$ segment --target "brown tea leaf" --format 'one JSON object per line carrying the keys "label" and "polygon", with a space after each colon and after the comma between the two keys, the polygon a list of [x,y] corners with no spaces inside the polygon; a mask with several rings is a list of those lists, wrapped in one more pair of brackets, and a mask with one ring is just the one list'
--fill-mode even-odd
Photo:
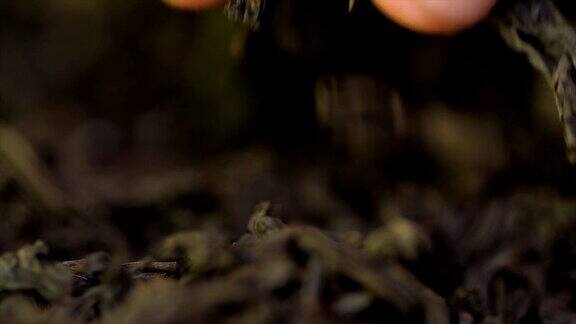
{"label": "brown tea leaf", "polygon": [[271,202],[264,202],[256,206],[255,210],[249,221],[248,226],[249,231],[257,238],[262,238],[272,233],[276,232],[280,230],[285,226],[283,222],[276,218],[270,217],[269,214],[271,207]]}
{"label": "brown tea leaf", "polygon": [[164,241],[160,249],[161,258],[182,260],[188,274],[194,276],[211,271],[224,269],[232,263],[232,257],[228,250],[228,244],[223,238],[203,232],[190,231],[176,234],[169,237]]}
{"label": "brown tea leaf", "polygon": [[37,241],[36,243],[24,247],[14,253],[6,253],[0,256],[0,292],[32,290],[36,291],[44,298],[48,301],[57,300],[65,296],[68,291],[70,285],[72,273],[63,265],[53,264],[46,264],[40,261],[39,257],[48,254],[48,248],[43,242]]}
{"label": "brown tea leaf", "polygon": [[563,16],[552,0],[529,0],[525,1],[515,1],[506,9],[504,14],[496,19],[503,37],[511,47],[526,54],[533,66],[541,72],[553,87],[560,118],[564,128],[564,135],[567,148],[567,154],[571,163],[576,163],[576,121],[574,117],[576,110],[576,73],[574,73],[574,67],[576,63],[576,33]]}
{"label": "brown tea leaf", "polygon": [[227,3],[225,7],[225,14],[231,19],[245,24],[254,29],[257,29],[259,25],[261,16],[264,10],[265,6],[265,0],[232,0]]}

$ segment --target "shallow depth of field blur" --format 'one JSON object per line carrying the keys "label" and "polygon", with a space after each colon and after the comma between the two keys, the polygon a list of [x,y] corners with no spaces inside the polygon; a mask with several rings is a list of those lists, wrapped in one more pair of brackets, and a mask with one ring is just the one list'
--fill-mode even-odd
{"label": "shallow depth of field blur", "polygon": [[[270,200],[283,222],[292,226],[311,225],[326,233],[355,233],[363,237],[392,234],[384,257],[402,266],[431,291],[448,301],[464,289],[476,289],[489,300],[486,284],[501,269],[515,268],[514,273],[537,287],[538,307],[561,307],[563,314],[573,314],[574,261],[576,244],[569,236],[576,228],[576,171],[566,160],[560,124],[550,89],[522,55],[506,47],[495,28],[486,23],[458,35],[443,37],[421,36],[399,28],[376,11],[368,1],[359,1],[350,14],[345,0],[277,0],[257,32],[226,18],[220,9],[199,13],[175,11],[156,0],[1,0],[0,5],[0,252],[4,253],[41,240],[50,248],[48,259],[54,262],[79,259],[100,250],[123,262],[139,260],[154,253],[166,237],[183,232],[216,233],[231,244],[242,237],[256,204]],[[386,234],[385,229],[399,217],[410,229]],[[573,3],[558,1],[567,16],[576,17]],[[480,312],[497,316],[500,309],[487,301]],[[3,285],[0,267],[0,308],[10,289]],[[419,244],[412,241],[414,231],[427,236]]]}

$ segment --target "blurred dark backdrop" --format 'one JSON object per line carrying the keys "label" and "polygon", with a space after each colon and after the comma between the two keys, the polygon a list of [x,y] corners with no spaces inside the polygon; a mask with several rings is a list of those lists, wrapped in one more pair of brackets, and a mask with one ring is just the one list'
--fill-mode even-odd
{"label": "blurred dark backdrop", "polygon": [[[0,2],[0,214],[0,250],[11,249],[32,238],[44,238],[54,249],[56,257],[74,257],[100,248],[138,256],[165,234],[189,228],[220,228],[234,236],[242,232],[254,204],[267,199],[282,205],[285,216],[295,222],[304,221],[335,230],[371,227],[384,198],[430,191],[458,204],[468,204],[532,187],[568,196],[574,195],[574,173],[566,161],[556,109],[546,83],[534,73],[523,56],[508,49],[488,22],[453,37],[422,36],[399,28],[376,11],[369,1],[359,1],[349,14],[347,1],[323,0],[270,1],[257,31],[227,20],[219,10],[200,13],[174,11],[156,0],[8,0]],[[567,14],[575,12],[572,3],[560,2]]]}

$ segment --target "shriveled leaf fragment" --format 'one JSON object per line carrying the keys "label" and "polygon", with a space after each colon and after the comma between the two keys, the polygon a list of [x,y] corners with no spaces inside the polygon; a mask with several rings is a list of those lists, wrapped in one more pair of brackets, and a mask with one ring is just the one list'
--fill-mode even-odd
{"label": "shriveled leaf fragment", "polygon": [[150,280],[156,278],[160,278],[179,277],[181,270],[181,265],[177,262],[155,262],[148,258],[142,261],[132,262],[126,263],[122,265],[122,269],[127,272],[133,279],[145,281]]}
{"label": "shriveled leaf fragment", "polygon": [[66,267],[58,264],[46,264],[38,258],[48,253],[48,247],[43,243],[38,240],[35,244],[26,246],[14,253],[5,253],[0,258],[0,292],[7,292],[29,290],[37,291],[40,295],[48,301],[59,300],[68,293],[72,274]]}
{"label": "shriveled leaf fragment", "polygon": [[196,302],[190,299],[188,289],[172,281],[155,279],[144,285],[137,287],[130,295],[126,301],[113,310],[105,314],[102,323],[185,323],[190,321],[194,318],[192,313],[195,308],[190,306]]}
{"label": "shriveled leaf fragment", "polygon": [[102,252],[98,252],[90,255],[83,259],[79,260],[75,260],[62,262],[62,264],[70,269],[74,274],[88,276],[93,277],[103,273],[110,267],[111,261],[110,255],[106,253]]}
{"label": "shriveled leaf fragment", "polygon": [[553,87],[558,110],[563,127],[568,157],[571,163],[576,163],[576,108],[576,75],[575,71],[576,57],[576,32],[563,16],[552,0],[527,0],[512,2],[496,19],[504,39],[514,48],[526,54],[533,66],[541,72]]}
{"label": "shriveled leaf fragment", "polygon": [[563,56],[558,65],[553,76],[553,82],[556,96],[556,100],[561,118],[563,122],[565,140],[569,149],[568,154],[568,158],[572,163],[576,163],[576,74],[574,56]]}
{"label": "shriveled leaf fragment", "polygon": [[135,280],[121,267],[112,265],[99,279],[97,285],[88,289],[77,298],[68,306],[74,316],[80,318],[85,321],[91,321],[98,318],[103,314],[113,309],[126,298],[131,290],[136,284]]}
{"label": "shriveled leaf fragment", "polygon": [[348,11],[350,12],[354,9],[356,2],[355,0],[349,0],[348,3]]}
{"label": "shriveled leaf fragment", "polygon": [[103,274],[109,269],[111,262],[110,256],[106,253],[100,252],[98,253],[94,253],[81,260],[74,260],[62,262],[62,265],[68,268],[73,273],[72,284],[72,296],[80,296],[88,289],[96,285],[100,282],[101,276]]}
{"label": "shriveled leaf fragment", "polygon": [[224,269],[231,265],[233,259],[230,253],[228,242],[224,239],[215,234],[201,232],[191,231],[176,234],[165,239],[160,249],[160,255],[164,258],[182,260],[185,265],[186,271],[189,275],[196,276],[211,271],[215,271]]}
{"label": "shriveled leaf fragment", "polygon": [[343,296],[335,303],[333,307],[335,312],[339,315],[344,316],[349,316],[354,315],[360,312],[369,307],[373,300],[373,296],[367,293],[360,292],[362,293],[351,293]]}
{"label": "shriveled leaf fragment", "polygon": [[248,224],[248,228],[251,234],[258,238],[262,238],[272,233],[277,232],[282,229],[285,225],[282,221],[269,215],[271,208],[271,202],[264,202],[256,206],[255,210],[250,219]]}
{"label": "shriveled leaf fragment", "polygon": [[252,251],[258,260],[263,260],[280,255],[284,256],[300,266],[306,266],[310,260],[319,259],[322,263],[322,267],[327,271],[338,269],[341,258],[343,248],[347,248],[347,246],[340,244],[319,230],[313,227],[301,226],[290,226],[279,232],[268,236]]}
{"label": "shriveled leaf fragment", "polygon": [[245,24],[254,29],[258,28],[260,21],[262,15],[265,7],[265,0],[232,0],[227,3],[225,7],[225,14],[231,19]]}
{"label": "shriveled leaf fragment", "polygon": [[390,220],[383,226],[370,233],[367,237],[364,243],[365,250],[373,256],[388,258],[403,258],[409,260],[415,260],[418,256],[418,250],[428,239],[425,234],[416,223],[399,216]]}

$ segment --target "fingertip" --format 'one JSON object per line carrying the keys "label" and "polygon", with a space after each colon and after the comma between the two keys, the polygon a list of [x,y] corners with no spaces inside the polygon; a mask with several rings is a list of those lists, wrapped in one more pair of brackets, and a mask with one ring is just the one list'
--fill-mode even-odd
{"label": "fingertip", "polygon": [[425,33],[436,34],[451,34],[469,27],[477,23],[489,14],[490,11],[495,4],[497,0],[373,0],[374,4],[391,19],[404,26],[412,30]]}
{"label": "fingertip", "polygon": [[227,0],[162,0],[167,4],[173,7],[181,9],[194,10],[204,10],[221,6],[225,4]]}

